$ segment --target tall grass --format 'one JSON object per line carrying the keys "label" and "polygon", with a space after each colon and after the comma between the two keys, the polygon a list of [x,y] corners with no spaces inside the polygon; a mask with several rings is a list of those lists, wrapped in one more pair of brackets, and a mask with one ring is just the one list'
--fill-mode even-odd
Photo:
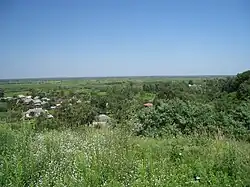
{"label": "tall grass", "polygon": [[163,139],[157,139],[134,137],[127,134],[123,131],[117,130],[113,131],[88,129],[36,132],[29,125],[23,124],[27,126],[17,130],[12,129],[7,125],[0,125],[0,185],[5,187],[10,186],[18,187],[27,186],[42,186],[46,187],[51,186],[92,186],[155,186],[159,187],[168,186],[237,186],[250,186],[250,144],[243,142],[237,142],[225,139],[211,139],[204,137],[194,137],[189,136],[171,137]]}

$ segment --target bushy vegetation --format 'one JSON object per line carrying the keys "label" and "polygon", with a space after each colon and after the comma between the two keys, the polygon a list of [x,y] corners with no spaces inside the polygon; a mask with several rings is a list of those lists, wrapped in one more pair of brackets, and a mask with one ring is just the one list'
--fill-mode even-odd
{"label": "bushy vegetation", "polygon": [[0,88],[0,98],[4,97],[4,90]]}
{"label": "bushy vegetation", "polygon": [[168,101],[159,103],[155,108],[147,108],[141,111],[138,115],[138,120],[141,125],[139,131],[137,131],[137,134],[145,135],[150,136],[161,136],[164,134],[190,134],[188,135],[197,134],[206,134],[210,136],[216,135],[220,131],[226,136],[232,138],[250,140],[250,136],[249,132],[250,126],[250,117],[249,113],[250,109],[250,103],[242,102],[233,109],[227,111],[223,110],[218,110],[214,104],[201,103],[192,101],[185,101],[178,99],[173,100],[168,100]]}
{"label": "bushy vegetation", "polygon": [[[0,186],[7,186],[250,186],[250,164],[249,150],[250,134],[250,70],[232,77],[189,79],[177,80],[160,78],[130,79],[117,79],[75,80],[35,82],[0,83],[4,91],[0,104],[0,151],[1,155],[0,164]],[[60,101],[61,106],[51,111],[49,105],[44,106],[54,117],[49,119],[42,115],[37,118],[23,121],[22,114],[28,107],[14,99],[10,100],[3,97],[4,95],[16,98],[19,93],[27,95],[45,97],[50,98],[50,103],[54,105]],[[107,114],[111,119],[110,128],[96,129],[90,127],[98,114]],[[152,103],[153,106],[144,107],[144,103]]]}
{"label": "bushy vegetation", "polygon": [[144,138],[134,137],[122,131],[117,130],[111,131],[88,129],[79,129],[75,131],[69,129],[61,131],[54,130],[35,133],[32,129],[32,124],[28,123],[22,123],[22,128],[18,130],[14,130],[6,126],[1,126],[0,131],[1,171],[0,186],[7,186],[98,186],[216,186],[246,186],[250,184],[249,176],[250,174],[250,146],[248,143],[232,141],[218,136],[216,140],[205,136],[167,136],[163,139]]}

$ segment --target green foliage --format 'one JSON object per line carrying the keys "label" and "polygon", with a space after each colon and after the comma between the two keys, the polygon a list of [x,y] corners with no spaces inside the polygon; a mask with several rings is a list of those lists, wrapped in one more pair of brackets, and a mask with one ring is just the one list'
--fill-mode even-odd
{"label": "green foliage", "polygon": [[194,85],[194,84],[193,80],[189,80],[188,84],[190,85]]}
{"label": "green foliage", "polygon": [[[31,82],[24,84],[11,85],[17,90],[17,85],[21,87],[19,91],[26,87],[30,95],[44,97],[48,97],[52,100],[42,107],[51,112],[54,117],[52,121],[42,117],[36,120],[38,129],[46,128],[53,129],[63,127],[69,127],[86,126],[92,122],[97,114],[108,114],[117,124],[131,124],[131,120],[143,124],[139,134],[156,136],[168,133],[178,133],[189,134],[200,133],[213,134],[219,130],[226,135],[241,137],[245,137],[248,132],[247,114],[250,108],[244,106],[244,102],[247,103],[249,95],[249,70],[234,77],[222,78],[207,78],[203,80],[195,80],[196,83],[189,87],[187,81],[182,80],[160,79],[143,81],[133,80],[100,80],[87,80],[85,84],[79,80],[75,81],[46,82],[44,84],[40,82],[34,84],[34,88],[31,87]],[[27,105],[12,100],[7,102],[5,109],[7,121],[12,122],[20,120],[23,112],[29,109]],[[155,106],[150,109],[143,109],[144,102],[152,102]],[[62,106],[54,110],[50,110],[50,106],[63,102]],[[6,89],[13,88],[5,85]],[[78,98],[82,103],[77,104]],[[45,91],[49,88],[54,88],[49,91]],[[194,80],[189,80],[190,84]],[[240,119],[244,116],[244,120]],[[243,107],[238,109],[241,105]]]}
{"label": "green foliage", "polygon": [[228,92],[229,93],[233,92],[237,90],[235,86],[235,78],[233,77],[227,77],[225,81],[224,82],[223,86],[222,87],[222,91]]}
{"label": "green foliage", "polygon": [[108,113],[108,108],[107,104],[109,100],[108,101],[108,96],[104,95],[101,95],[101,96],[97,94],[92,94],[91,97],[91,106],[92,106],[98,109],[98,113],[100,113],[104,114]]}
{"label": "green foliage", "polygon": [[92,122],[97,114],[96,109],[92,107],[89,103],[83,103],[79,105],[69,105],[69,103],[64,103],[61,107],[56,110],[55,111],[53,114],[56,121],[60,126],[69,127],[77,127],[82,125],[85,126],[91,123],[93,123]]}
{"label": "green foliage", "polygon": [[250,98],[250,79],[246,81],[241,84],[240,85],[237,91],[237,97],[242,100],[246,100]]}
{"label": "green foliage", "polygon": [[[113,78],[90,80],[36,81],[21,81],[1,84],[7,95],[27,94],[34,96],[47,97],[51,99],[45,108],[55,117],[50,119],[44,116],[29,120],[21,121],[23,112],[27,110],[29,106],[23,104],[16,99],[0,102],[0,110],[4,109],[0,117],[0,186],[160,186],[246,186],[250,184],[249,149],[250,133],[249,71],[227,78],[221,78],[191,79],[196,83],[189,87],[187,83],[192,83],[189,79],[149,78]],[[99,115],[104,113],[111,117],[111,128],[105,129],[94,129],[87,126]],[[153,107],[144,107],[144,102],[153,102]],[[55,109],[49,108],[58,103],[63,103]]]}
{"label": "green foliage", "polygon": [[235,79],[235,84],[234,82],[235,86],[235,89],[238,90],[241,84],[242,84],[250,80],[250,70],[249,70],[247,71],[246,71],[242,73],[237,74],[236,78]]}
{"label": "green foliage", "polygon": [[233,118],[235,121],[239,121],[243,127],[248,128],[246,129],[250,130],[250,117],[249,113],[250,109],[250,103],[248,102],[242,102],[242,103],[238,105],[235,109],[236,110],[232,110],[232,114]]}
{"label": "green foliage", "polygon": [[177,99],[178,100],[170,100],[167,102],[161,103],[154,108],[146,109],[138,115],[139,123],[143,125],[140,133],[151,136],[151,134],[154,136],[162,135],[162,133],[168,133],[172,134],[181,133],[185,134],[202,133],[206,131],[213,133],[216,131],[216,118],[213,107],[207,104],[203,104],[189,101],[185,102],[181,100]]}
{"label": "green foliage", "polygon": [[0,102],[0,112],[7,112],[7,103],[5,102]]}
{"label": "green foliage", "polygon": [[140,135],[152,136],[153,137],[162,136],[165,134],[199,134],[214,135],[221,131],[224,135],[241,139],[249,139],[250,121],[249,117],[250,105],[246,103],[242,103],[235,108],[228,108],[224,110],[217,111],[215,105],[204,104],[196,102],[190,101],[184,101],[177,99],[175,100],[170,100],[166,102],[162,102],[154,107],[154,108],[146,109],[140,112],[138,116],[138,123],[141,124],[140,129],[135,129],[137,134]]}
{"label": "green foliage", "polygon": [[4,91],[1,87],[0,89],[0,98],[3,98],[4,96]]}
{"label": "green foliage", "polygon": [[237,94],[238,99],[244,100],[250,97],[250,70],[249,70],[242,73],[237,74],[237,76],[233,78],[228,78],[226,82],[225,82],[223,87],[223,91],[226,91],[230,93],[232,92],[236,92]]}
{"label": "green foliage", "polygon": [[26,123],[20,130],[13,130],[4,125],[0,125],[0,161],[1,169],[0,186],[70,186],[157,186],[161,187],[168,186],[246,186],[249,184],[250,167],[249,162],[250,147],[248,143],[231,141],[225,139],[218,140],[197,136],[178,136],[174,138],[169,137],[159,140],[148,138],[138,138],[129,136],[126,132],[117,130],[113,131],[87,130],[76,129],[77,131],[72,130],[35,132],[30,125]]}

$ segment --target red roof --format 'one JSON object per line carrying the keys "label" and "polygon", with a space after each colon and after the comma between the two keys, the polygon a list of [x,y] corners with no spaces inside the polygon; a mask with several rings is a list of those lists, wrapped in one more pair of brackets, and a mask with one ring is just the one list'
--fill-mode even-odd
{"label": "red roof", "polygon": [[154,105],[151,103],[145,103],[144,106],[147,107],[152,107]]}

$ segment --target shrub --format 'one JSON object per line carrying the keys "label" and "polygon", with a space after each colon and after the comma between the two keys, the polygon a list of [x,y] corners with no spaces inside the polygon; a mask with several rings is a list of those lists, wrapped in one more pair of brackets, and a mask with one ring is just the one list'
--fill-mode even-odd
{"label": "shrub", "polygon": [[93,121],[97,114],[96,109],[93,107],[88,103],[82,103],[79,105],[69,105],[68,103],[64,103],[60,108],[56,109],[53,115],[54,115],[55,120],[60,126],[69,127],[77,127],[82,125],[85,126],[93,122]]}
{"label": "shrub", "polygon": [[4,102],[0,102],[0,112],[7,112],[7,104]]}
{"label": "shrub", "polygon": [[4,91],[1,87],[0,89],[0,98],[3,98],[4,96]]}
{"label": "shrub", "polygon": [[231,113],[217,112],[215,107],[213,105],[205,104],[189,101],[184,102],[184,101],[178,99],[174,100],[170,100],[167,102],[162,102],[158,105],[153,108],[146,109],[139,113],[138,118],[138,122],[141,126],[139,131],[136,133],[142,135],[157,136],[161,136],[165,133],[176,134],[180,133],[185,134],[197,134],[205,133],[209,135],[215,135],[218,131],[222,131],[226,135],[228,135],[242,138],[249,133],[250,121],[248,113],[250,110],[249,105],[245,104],[237,107],[236,110],[232,110]]}

